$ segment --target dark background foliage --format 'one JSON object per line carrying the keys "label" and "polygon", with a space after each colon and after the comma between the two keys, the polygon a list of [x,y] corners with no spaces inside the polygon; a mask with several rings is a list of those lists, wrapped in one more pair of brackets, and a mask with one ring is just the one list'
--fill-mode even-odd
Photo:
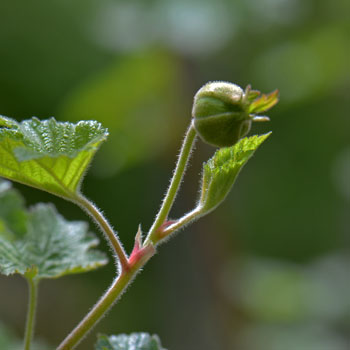
{"label": "dark background foliage", "polygon": [[[350,313],[349,246],[350,172],[349,63],[350,3],[346,0],[215,0],[154,0],[150,1],[76,0],[0,0],[0,113],[21,120],[35,115],[40,118],[54,116],[60,120],[97,119],[110,129],[110,137],[97,156],[84,184],[84,192],[101,207],[119,233],[127,250],[131,250],[138,223],[147,231],[158,208],[172,171],[183,134],[190,120],[192,97],[202,84],[210,80],[227,80],[267,92],[279,88],[281,102],[270,112],[271,122],[254,126],[252,133],[262,133],[273,129],[273,134],[244,169],[227,201],[218,210],[187,229],[160,249],[118,304],[96,328],[97,332],[114,333],[145,331],[158,334],[168,349],[307,350],[343,350],[349,347]],[[95,272],[42,283],[36,334],[53,345],[57,344],[82,317],[112,280],[113,268],[112,264]],[[0,319],[17,334],[22,334],[26,303],[26,285],[20,278],[0,278]],[[199,142],[173,213],[176,217],[191,208],[197,196],[197,186],[201,165],[215,150]],[[54,202],[67,219],[87,219],[78,208],[48,194],[17,185],[25,195],[29,206],[39,201]],[[92,334],[80,348],[91,349],[96,336]]]}

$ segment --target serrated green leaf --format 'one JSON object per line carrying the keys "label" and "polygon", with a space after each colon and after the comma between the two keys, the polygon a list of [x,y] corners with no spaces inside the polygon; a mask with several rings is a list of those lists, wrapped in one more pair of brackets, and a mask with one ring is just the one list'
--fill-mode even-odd
{"label": "serrated green leaf", "polygon": [[41,121],[34,117],[19,123],[12,119],[0,116],[0,176],[47,191],[59,196],[70,199],[74,198],[79,189],[84,174],[99,146],[106,138],[108,134],[107,130],[99,123],[95,121],[82,121],[77,124],[58,122],[53,118]]}
{"label": "serrated green leaf", "polygon": [[95,350],[167,350],[162,347],[158,335],[151,335],[147,333],[133,333],[129,335],[124,334],[108,336],[104,335],[99,335],[98,340],[95,346]]}
{"label": "serrated green leaf", "polygon": [[[98,240],[88,232],[88,225],[84,222],[68,222],[62,216],[58,214],[54,206],[50,204],[39,204],[31,208],[26,212],[23,205],[23,201],[18,192],[0,182],[0,273],[7,275],[18,273],[24,275],[28,278],[56,278],[68,274],[78,273],[92,270],[106,263],[106,258],[104,254],[92,248],[98,244]],[[23,223],[24,233],[15,226],[6,225],[11,222],[6,218],[11,217],[11,213],[7,212],[3,215],[4,206],[12,200],[12,212],[18,216],[26,217]]]}
{"label": "serrated green leaf", "polygon": [[250,137],[243,138],[232,147],[224,148],[219,149],[209,161],[203,165],[203,169],[202,184],[200,200],[198,205],[201,209],[202,214],[206,213],[212,210],[223,201],[231,189],[241,169],[254,153],[259,146],[267,139],[270,133],[259,136],[257,135]]}

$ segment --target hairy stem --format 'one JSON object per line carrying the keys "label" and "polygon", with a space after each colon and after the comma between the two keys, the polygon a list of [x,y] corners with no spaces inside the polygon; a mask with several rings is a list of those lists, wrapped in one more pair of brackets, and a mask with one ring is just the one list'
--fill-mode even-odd
{"label": "hairy stem", "polygon": [[107,238],[108,241],[112,247],[115,253],[119,263],[121,267],[121,272],[125,271],[129,269],[128,259],[123,247],[116,233],[110,225],[107,220],[95,205],[89,201],[86,197],[81,194],[80,193],[74,201],[87,212],[91,216],[101,229]]}
{"label": "hairy stem", "polygon": [[87,334],[98,322],[103,316],[113,305],[118,299],[129,284],[144,265],[153,255],[155,251],[153,247],[149,246],[144,250],[144,255],[139,259],[125,272],[120,274],[114,281],[110,287],[91,310],[70,334],[66,337],[56,350],[70,350],[74,349]]}
{"label": "hairy stem", "polygon": [[151,242],[155,244],[160,240],[157,236],[157,231],[166,220],[174,201],[183,177],[194,143],[196,132],[192,123],[191,124],[187,131],[178,159],[174,173],[169,187],[162,203],[161,207],[151,228],[146,239],[144,244]]}
{"label": "hairy stem", "polygon": [[30,350],[33,336],[34,333],[35,319],[37,303],[38,289],[38,281],[32,278],[27,278],[28,285],[29,291],[29,297],[27,315],[25,332],[24,341],[24,350]]}
{"label": "hairy stem", "polygon": [[179,219],[177,220],[172,224],[166,227],[160,234],[161,239],[165,238],[179,229],[182,228],[197,219],[202,215],[202,209],[201,207],[197,207]]}
{"label": "hairy stem", "polygon": [[111,286],[98,302],[93,308],[84,318],[78,325],[66,338],[60,345],[56,350],[70,350],[75,348],[75,347],[94,326],[101,318],[107,310],[111,307],[121,294],[124,289],[130,281],[133,276],[129,273],[125,274],[122,274],[115,280]]}
{"label": "hairy stem", "polygon": [[157,231],[166,219],[172,206],[181,182],[195,140],[196,132],[192,124],[191,124],[187,131],[170,185],[159,212],[151,229],[141,249],[142,253],[136,262],[130,263],[132,259],[129,261],[117,236],[100,211],[88,200],[81,193],[74,201],[90,214],[101,228],[107,237],[115,251],[122,268],[120,274],[97,303],[78,325],[66,338],[59,346],[56,350],[71,350],[75,348],[85,336],[98,322],[101,318],[114,304],[144,264],[152,257],[155,252],[154,246],[163,238],[157,236]]}

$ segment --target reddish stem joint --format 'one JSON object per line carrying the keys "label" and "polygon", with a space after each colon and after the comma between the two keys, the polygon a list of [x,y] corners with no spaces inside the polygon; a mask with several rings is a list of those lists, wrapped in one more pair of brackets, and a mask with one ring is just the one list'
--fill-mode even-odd
{"label": "reddish stem joint", "polygon": [[142,241],[142,233],[141,228],[139,225],[138,231],[135,237],[135,242],[134,247],[130,255],[128,261],[130,269],[131,268],[137,264],[140,263],[142,264],[148,260],[155,253],[155,249],[153,245],[152,244],[148,244],[145,246],[143,246]]}

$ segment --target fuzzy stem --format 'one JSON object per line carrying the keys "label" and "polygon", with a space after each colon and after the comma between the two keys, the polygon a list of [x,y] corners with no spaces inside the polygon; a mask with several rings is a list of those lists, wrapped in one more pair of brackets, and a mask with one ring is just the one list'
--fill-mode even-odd
{"label": "fuzzy stem", "polygon": [[114,281],[108,290],[104,294],[97,303],[77,326],[64,340],[56,350],[71,350],[75,348],[86,335],[99,321],[118,299],[129,284],[144,265],[153,255],[156,251],[152,247],[148,246],[145,251],[145,255],[134,264],[125,272],[120,274]]}
{"label": "fuzzy stem", "polygon": [[28,285],[29,289],[29,297],[26,324],[24,340],[24,350],[30,350],[33,336],[34,333],[35,319],[37,303],[38,289],[38,280],[31,278],[27,278]]}
{"label": "fuzzy stem", "polygon": [[159,228],[165,221],[171,208],[177,193],[179,187],[195,140],[196,132],[192,124],[191,124],[187,131],[170,185],[159,212],[151,229],[143,245],[145,255],[138,261],[134,264],[130,263],[117,236],[100,211],[88,200],[83,195],[79,194],[75,200],[75,202],[91,215],[101,228],[106,235],[116,253],[122,268],[120,275],[115,280],[98,302],[71,333],[64,340],[56,350],[71,350],[75,348],[85,336],[97,323],[101,318],[114,304],[141,268],[155,252],[154,245],[162,238],[156,236]]}
{"label": "fuzzy stem", "polygon": [[74,201],[77,204],[83,209],[91,216],[101,229],[107,238],[108,241],[112,247],[115,253],[118,260],[117,263],[119,263],[121,267],[121,272],[125,271],[129,269],[128,259],[123,247],[116,233],[110,225],[107,220],[95,205],[91,202],[83,195],[79,194]]}
{"label": "fuzzy stem", "polygon": [[177,220],[172,224],[167,227],[160,233],[161,239],[162,240],[179,229],[182,228],[197,219],[204,214],[202,214],[202,209],[201,207],[197,207],[191,211],[184,215],[184,216]]}
{"label": "fuzzy stem", "polygon": [[183,177],[194,143],[196,132],[194,127],[192,122],[187,131],[178,159],[174,173],[169,187],[163,201],[160,209],[152,226],[144,243],[145,245],[151,242],[155,244],[159,241],[159,237],[157,237],[157,231],[165,221],[167,218],[174,201]]}
{"label": "fuzzy stem", "polygon": [[104,314],[115,302],[129,282],[132,276],[128,272],[128,274],[121,275],[113,282],[111,286],[92,309],[76,327],[64,340],[59,346],[56,350],[70,350],[75,348],[78,344],[84,337],[93,327],[101,318]]}

